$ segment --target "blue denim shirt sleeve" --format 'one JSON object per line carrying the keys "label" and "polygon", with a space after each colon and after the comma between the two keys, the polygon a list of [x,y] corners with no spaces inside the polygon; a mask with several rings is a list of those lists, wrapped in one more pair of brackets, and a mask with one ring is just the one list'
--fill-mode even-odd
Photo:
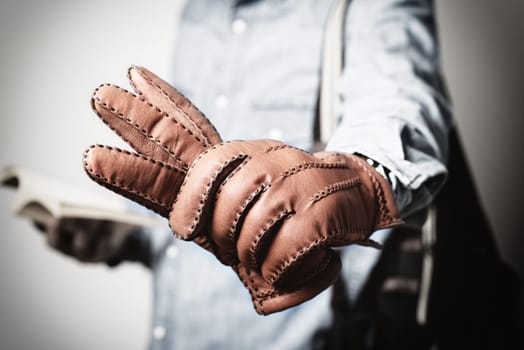
{"label": "blue denim shirt sleeve", "polygon": [[450,106],[441,81],[438,46],[436,39],[432,1],[384,0],[354,0],[349,7],[346,20],[344,70],[339,83],[342,101],[342,114],[339,126],[326,149],[362,154],[378,162],[391,171],[399,183],[394,192],[403,217],[427,206],[446,178],[447,136],[451,117]]}

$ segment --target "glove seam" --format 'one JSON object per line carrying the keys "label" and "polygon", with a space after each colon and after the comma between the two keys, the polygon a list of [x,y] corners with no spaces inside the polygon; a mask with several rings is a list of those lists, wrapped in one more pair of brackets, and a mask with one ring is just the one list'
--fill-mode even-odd
{"label": "glove seam", "polygon": [[[165,203],[157,200],[144,193],[139,191],[133,187],[124,184],[110,179],[100,174],[90,167],[86,160],[89,151],[95,148],[103,148],[115,152],[123,153],[136,156],[138,158],[150,161],[155,166],[163,167],[180,172],[180,169],[166,165],[167,164],[154,160],[138,154],[116,148],[110,146],[100,145],[94,145],[84,152],[84,168],[93,179],[116,193],[118,193],[111,186],[127,191],[144,198],[154,203],[159,205],[164,209],[169,210],[169,206]],[[144,204],[153,210],[154,210],[151,206]]]}
{"label": "glove seam", "polygon": [[[380,223],[384,219],[386,225],[395,223],[400,220],[396,220],[390,213],[387,205],[382,186],[379,182],[376,177],[368,168],[369,165],[366,162],[366,166],[363,165],[364,160],[355,156],[350,158],[353,162],[357,163],[358,166],[364,170],[371,180],[377,197],[377,201],[379,206],[378,217]],[[379,227],[383,225],[373,224],[373,229],[377,229]]]}
{"label": "glove seam", "polygon": [[[345,245],[358,241],[366,239],[369,233],[369,229],[363,228],[361,229],[356,229],[349,232],[332,231],[325,237],[317,239],[309,243],[307,243],[290,257],[283,262],[277,267],[275,272],[266,280],[269,284],[273,284],[280,278],[287,268],[297,261],[303,256],[317,248],[321,248],[325,245],[334,244],[332,243]],[[349,237],[346,239],[336,239],[332,237],[341,235],[358,235],[358,237]]]}
{"label": "glove seam", "polygon": [[[148,82],[170,102],[176,110],[183,114],[200,133],[207,148],[212,145],[208,137],[205,133],[200,127],[197,122],[193,120],[189,114],[179,107],[176,103],[171,97],[162,87],[155,83],[148,77],[143,74],[140,69],[136,69],[137,73]],[[130,69],[128,72],[128,76],[130,83],[133,87],[137,93],[138,93],[142,96],[146,96],[142,92],[136,85],[133,81],[130,76]],[[189,108],[193,107],[206,119],[211,126],[214,131],[218,134],[216,129],[199,109],[192,103],[188,99],[189,103]],[[198,138],[199,137],[195,136],[199,142]],[[179,91],[175,89],[177,92]]]}
{"label": "glove seam", "polygon": [[275,145],[268,146],[265,148],[265,152],[268,153],[284,149],[294,149],[306,154],[311,155],[310,153],[297,147],[292,146],[287,144],[279,144]]}
{"label": "glove seam", "polygon": [[[236,160],[243,159],[248,155],[241,153],[233,157],[227,159],[220,164],[215,171],[213,175],[206,185],[203,193],[201,193],[201,200],[199,201],[199,205],[196,211],[196,215],[193,219],[188,231],[185,235],[181,235],[177,233],[175,233],[176,236],[183,239],[190,239],[195,233],[195,229],[199,222],[202,214],[202,209],[210,195],[214,184],[217,178],[222,172],[224,168]],[[174,200],[172,208],[182,193],[184,185],[186,181],[185,181],[180,188],[176,198]],[[188,170],[185,180],[187,180],[190,176],[190,172]],[[193,163],[196,164],[196,161]]]}
{"label": "glove seam", "polygon": [[260,267],[257,261],[256,256],[257,253],[260,248],[258,244],[262,239],[269,231],[271,228],[282,220],[292,216],[295,212],[287,209],[283,209],[271,218],[267,220],[265,225],[259,231],[252,242],[250,248],[248,252],[248,260],[251,265],[255,270],[260,271]]}
{"label": "glove seam", "polygon": [[220,194],[223,188],[226,184],[234,175],[240,171],[240,169],[244,167],[252,158],[252,156],[250,155],[246,155],[246,157],[242,163],[241,163],[234,169],[230,173],[222,182],[217,190],[216,195]]}
{"label": "glove seam", "polygon": [[310,199],[310,203],[313,204],[330,195],[336,192],[351,190],[356,187],[361,185],[361,180],[357,177],[346,180],[334,183],[324,187],[324,188],[313,195]]}
{"label": "glove seam", "polygon": [[238,223],[242,214],[245,210],[248,205],[252,202],[257,195],[265,191],[270,187],[271,187],[271,183],[267,181],[263,183],[246,198],[242,204],[236,215],[232,225],[231,226],[228,232],[229,232],[229,236],[234,243],[235,237],[236,227]]}
{"label": "glove seam", "polygon": [[[188,165],[178,157],[176,155],[171,149],[160,140],[151,135],[148,130],[143,129],[134,121],[126,116],[119,110],[110,104],[102,101],[102,99],[96,95],[100,88],[96,88],[93,97],[97,104],[101,106],[108,111],[112,113],[115,113],[131,125],[149,139],[160,146],[177,160],[183,164],[187,170]],[[118,89],[130,95],[134,98],[142,102],[161,115],[159,117],[167,118],[175,124],[179,125],[191,136],[199,143],[204,144],[203,140],[197,137],[184,123],[152,104],[144,98],[136,96],[127,90],[112,84],[104,84],[100,86],[110,86]],[[128,142],[130,141],[123,137],[122,138]],[[114,129],[110,125],[110,129]],[[208,145],[204,145],[206,148]]]}
{"label": "glove seam", "polygon": [[[110,113],[115,113],[122,119],[132,126],[136,130],[140,132],[150,140],[154,142],[159,146],[171,156],[178,162],[179,162],[183,169],[187,169],[189,166],[170,149],[166,145],[162,144],[160,140],[155,140],[152,135],[148,135],[147,131],[140,128],[140,126],[127,117],[122,113],[106,103],[102,102],[102,101],[99,97],[93,96],[94,102]],[[104,118],[100,116],[100,118],[105,124],[125,141],[130,144],[134,148],[136,148],[131,141],[116,129],[109,124]],[[130,92],[115,85],[109,84],[104,84],[100,86],[112,86],[118,88],[123,91],[130,94]],[[98,90],[98,87],[95,91],[95,95]],[[93,108],[98,115],[100,114]]]}
{"label": "glove seam", "polygon": [[202,157],[203,157],[211,151],[223,146],[231,142],[232,141],[227,141],[220,143],[208,148],[197,157],[189,168],[187,172],[183,182],[179,189],[179,192],[177,196],[172,204],[172,206],[177,202],[178,197],[186,184],[188,179],[196,165],[198,164]]}
{"label": "glove seam", "polygon": [[286,178],[299,173],[300,172],[310,169],[315,168],[334,169],[332,168],[347,169],[348,165],[344,162],[329,163],[325,163],[309,161],[305,161],[301,164],[293,166],[282,172],[281,176],[285,179]]}

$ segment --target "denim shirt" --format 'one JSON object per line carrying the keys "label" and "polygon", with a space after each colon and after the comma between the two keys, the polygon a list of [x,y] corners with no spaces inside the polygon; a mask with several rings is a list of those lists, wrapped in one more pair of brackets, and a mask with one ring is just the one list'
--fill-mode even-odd
{"label": "denim shirt", "polygon": [[[311,150],[320,74],[322,35],[331,0],[253,0],[236,2],[232,0],[189,0],[186,4],[180,21],[171,83],[179,89],[205,113],[225,140],[272,138],[307,150]],[[357,152],[373,159],[387,168],[398,182],[394,193],[404,216],[427,205],[445,178],[447,132],[450,121],[449,107],[440,82],[437,42],[435,38],[432,7],[430,1],[384,0],[354,0],[349,4],[345,25],[344,54],[344,70],[339,83],[342,111],[340,123],[326,149],[347,152]],[[266,317],[255,314],[249,294],[230,267],[221,265],[215,257],[195,244],[174,239],[167,229],[144,232],[144,238],[152,251],[151,265],[154,281],[154,300],[150,349],[307,349],[315,346],[315,334],[331,325],[330,290],[296,307]],[[343,265],[342,277],[347,286],[350,300],[354,299],[379,253],[373,248],[351,246],[340,249]],[[388,230],[375,232],[372,238],[380,240],[387,236]]]}

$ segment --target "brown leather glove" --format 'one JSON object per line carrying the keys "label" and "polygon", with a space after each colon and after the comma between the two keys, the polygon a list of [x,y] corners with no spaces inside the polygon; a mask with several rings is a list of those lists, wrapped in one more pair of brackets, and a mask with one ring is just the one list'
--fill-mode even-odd
{"label": "brown leather glove", "polygon": [[391,190],[385,179],[363,160],[353,155],[324,152],[311,154],[280,142],[269,140],[220,142],[220,137],[206,118],[186,99],[167,84],[143,68],[133,67],[128,75],[139,96],[110,85],[105,85],[96,90],[93,99],[93,107],[103,120],[140,154],[136,154],[104,146],[93,146],[84,155],[84,164],[88,173],[95,181],[144,205],[169,218],[170,227],[178,238],[193,240],[216,255],[219,260],[233,268],[250,292],[257,312],[267,314],[296,305],[313,297],[334,283],[340,271],[340,258],[330,247],[358,243],[365,244],[372,231],[400,223]]}

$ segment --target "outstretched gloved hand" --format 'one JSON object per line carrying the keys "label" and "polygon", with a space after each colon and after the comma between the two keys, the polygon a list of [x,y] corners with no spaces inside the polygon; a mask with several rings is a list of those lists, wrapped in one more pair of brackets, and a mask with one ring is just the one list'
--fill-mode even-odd
{"label": "outstretched gloved hand", "polygon": [[174,234],[181,239],[194,241],[214,254],[223,263],[232,267],[250,292],[257,313],[267,314],[285,309],[310,299],[334,283],[340,271],[340,259],[332,247],[356,243],[365,244],[372,231],[401,223],[391,190],[385,179],[363,160],[350,154],[324,152],[312,154],[274,140],[236,141],[223,142],[215,129],[202,113],[175,89],[144,68],[131,67],[129,77],[137,95],[110,84],[100,86],[93,95],[92,106],[105,123],[133,147],[136,153],[102,145],[91,146],[84,155],[84,167],[91,178],[102,185],[135,201],[166,217]]}

